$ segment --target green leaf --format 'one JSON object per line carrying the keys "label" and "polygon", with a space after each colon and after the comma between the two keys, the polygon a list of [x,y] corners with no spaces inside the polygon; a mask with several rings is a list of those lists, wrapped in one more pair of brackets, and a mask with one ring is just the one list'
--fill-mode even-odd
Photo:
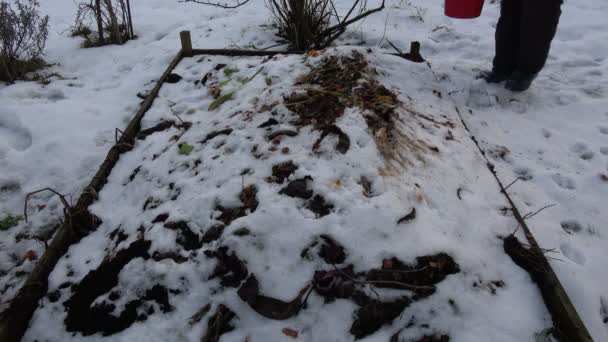
{"label": "green leaf", "polygon": [[229,83],[231,80],[229,79],[227,79],[223,81],[218,84],[220,88],[221,87],[222,87]]}
{"label": "green leaf", "polygon": [[223,70],[224,74],[227,76],[229,76],[233,74],[234,73],[239,72],[239,69],[237,68],[227,68]]}
{"label": "green leaf", "polygon": [[19,221],[23,220],[23,217],[19,215],[15,216],[8,214],[1,220],[0,221],[0,231],[5,231],[17,225]]}
{"label": "green leaf", "polygon": [[233,91],[221,96],[216,99],[209,105],[208,110],[213,110],[218,108],[225,102],[231,99],[235,93],[235,91]]}
{"label": "green leaf", "polygon": [[183,142],[178,145],[179,147],[179,154],[182,155],[189,155],[193,150],[193,146],[192,146],[187,143]]}

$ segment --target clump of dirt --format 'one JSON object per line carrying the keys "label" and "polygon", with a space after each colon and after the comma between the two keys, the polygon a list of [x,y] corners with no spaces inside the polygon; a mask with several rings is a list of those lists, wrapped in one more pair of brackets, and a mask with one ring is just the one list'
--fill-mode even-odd
{"label": "clump of dirt", "polygon": [[324,234],[318,237],[308,246],[301,252],[301,257],[304,258],[309,259],[313,256],[310,255],[312,251],[317,250],[318,256],[322,258],[326,263],[331,264],[340,264],[344,262],[346,258],[345,248],[342,246],[334,239],[330,235]]}
{"label": "clump of dirt", "polygon": [[311,189],[312,177],[306,176],[307,177],[300,178],[289,182],[287,186],[278,193],[292,197],[304,199],[310,199],[313,195],[313,190]]}
{"label": "clump of dirt", "polygon": [[169,74],[165,81],[166,83],[175,84],[173,83],[177,83],[183,78],[181,75],[174,73],[170,73],[172,74]]}
{"label": "clump of dirt", "polygon": [[323,128],[322,133],[319,139],[314,143],[313,148],[313,152],[318,152],[321,143],[329,134],[338,136],[338,142],[335,147],[336,150],[342,154],[346,154],[350,147],[350,139],[348,135],[341,130],[337,125],[331,125]]}
{"label": "clump of dirt", "polygon": [[145,296],[141,299],[134,300],[127,303],[124,310],[117,316],[112,313],[115,308],[114,304],[104,302],[95,306],[91,306],[98,297],[110,291],[117,285],[119,274],[124,266],[136,258],[149,258],[148,251],[151,245],[151,241],[137,240],[126,249],[119,251],[114,258],[105,261],[95,270],[90,271],[79,284],[72,287],[73,295],[66,303],[67,313],[65,320],[66,330],[70,332],[79,332],[86,336],[101,332],[105,336],[117,333],[126,329],[138,320],[143,320],[147,318],[138,316],[137,309],[146,301],[156,301],[164,313],[173,310],[168,300],[167,288],[158,285],[147,291]]}
{"label": "clump of dirt", "polygon": [[140,130],[136,137],[136,139],[140,140],[144,140],[149,136],[155,133],[159,132],[164,131],[172,127],[180,129],[187,130],[192,126],[192,122],[185,122],[178,124],[173,121],[163,120],[156,125],[152,127],[146,129]]}
{"label": "clump of dirt", "polygon": [[152,220],[152,223],[157,223],[164,222],[169,218],[169,214],[167,213],[163,213],[158,215]]}
{"label": "clump of dirt", "polygon": [[168,229],[178,231],[176,242],[182,246],[186,250],[197,250],[201,248],[203,244],[198,234],[194,233],[190,228],[187,222],[183,221],[179,221],[175,222],[168,222],[164,224],[164,227]]}
{"label": "clump of dirt", "polygon": [[222,335],[235,329],[231,322],[234,319],[238,317],[233,311],[224,305],[220,304],[217,309],[214,315],[209,319],[208,324],[206,335],[202,337],[201,342],[219,342]]}
{"label": "clump of dirt", "polygon": [[257,189],[255,185],[249,185],[243,189],[239,197],[242,203],[242,206],[233,208],[225,208],[221,205],[217,205],[216,209],[222,213],[218,219],[223,222],[225,226],[229,225],[235,220],[241,217],[245,216],[249,213],[253,213],[257,208],[259,204],[257,197]]}
{"label": "clump of dirt", "polygon": [[217,130],[219,131],[214,131],[206,135],[206,136],[203,140],[199,141],[199,143],[204,144],[209,141],[215,138],[216,137],[223,135],[230,135],[233,131],[233,129],[231,128],[225,128],[227,129]]}
{"label": "clump of dirt", "polygon": [[320,195],[315,195],[309,202],[306,207],[315,214],[317,218],[323,217],[330,214],[332,209],[334,208],[333,204],[327,203],[325,199]]}
{"label": "clump of dirt", "polygon": [[257,279],[252,273],[247,280],[238,291],[239,297],[248,304],[254,311],[267,318],[275,320],[283,320],[288,319],[294,316],[300,311],[303,306],[304,296],[310,287],[311,286],[305,286],[291,302],[285,302],[271,297],[260,295],[259,284]]}
{"label": "clump of dirt", "polygon": [[351,56],[328,56],[320,64],[298,80],[297,85],[303,85],[308,86],[304,93],[294,93],[284,99],[288,109],[299,115],[298,124],[302,126],[312,124],[317,128],[321,128],[335,124],[336,120],[343,115],[346,108],[353,105],[353,89],[358,86],[359,80],[363,78],[363,73],[367,70],[368,64],[366,59],[359,52],[353,52]]}
{"label": "clump of dirt", "polygon": [[272,176],[268,178],[270,182],[280,183],[279,184],[283,183],[285,179],[289,178],[299,167],[293,163],[290,159],[289,161],[283,162],[272,166]]}
{"label": "clump of dirt", "polygon": [[269,118],[268,120],[258,126],[258,128],[266,128],[271,126],[278,125],[279,123],[276,119],[272,118]]}
{"label": "clump of dirt", "polygon": [[249,273],[244,262],[239,259],[234,252],[228,253],[228,247],[223,246],[214,251],[205,251],[205,255],[208,257],[217,259],[217,264],[213,272],[209,277],[209,280],[219,277],[221,286],[237,288],[243,280],[247,277]]}
{"label": "clump of dirt", "polygon": [[379,329],[384,325],[390,323],[402,313],[404,309],[413,302],[408,297],[403,297],[391,302],[380,302],[382,301],[368,299],[368,302],[356,311],[355,315],[356,317],[350,329],[350,333],[357,339],[360,339],[373,333]]}
{"label": "clump of dirt", "polygon": [[223,233],[225,226],[222,224],[216,224],[207,230],[203,236],[202,241],[202,243],[209,243],[213,241],[215,241],[219,239]]}

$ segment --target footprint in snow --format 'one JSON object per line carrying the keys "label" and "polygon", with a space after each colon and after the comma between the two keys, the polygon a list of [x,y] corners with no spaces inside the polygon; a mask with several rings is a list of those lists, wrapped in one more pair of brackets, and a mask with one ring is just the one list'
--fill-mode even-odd
{"label": "footprint in snow", "polygon": [[573,262],[582,266],[584,266],[586,262],[586,258],[584,254],[578,249],[571,244],[567,242],[560,244],[560,249],[562,253],[565,257]]}
{"label": "footprint in snow", "polygon": [[30,131],[24,126],[16,115],[12,113],[2,112],[0,114],[0,146],[5,145],[12,149],[19,151],[23,151],[29,148],[32,144],[32,137]]}
{"label": "footprint in snow", "polygon": [[562,228],[566,233],[570,234],[577,233],[582,231],[582,227],[580,223],[578,221],[574,220],[565,220],[560,223],[560,224]]}
{"label": "footprint in snow", "polygon": [[552,180],[560,187],[564,189],[571,190],[577,189],[574,181],[572,178],[559,174],[555,174],[553,175],[552,176]]}
{"label": "footprint in snow", "polygon": [[514,173],[523,180],[526,181],[533,179],[533,174],[531,169],[527,167],[517,167],[513,169]]}
{"label": "footprint in snow", "polygon": [[541,131],[544,138],[550,138],[552,134],[551,131],[545,128],[544,127]]}
{"label": "footprint in snow", "polygon": [[594,152],[590,150],[586,144],[581,142],[578,142],[571,146],[570,150],[574,153],[578,155],[580,159],[587,160],[591,160],[594,156]]}
{"label": "footprint in snow", "polygon": [[600,149],[600,153],[602,153],[604,155],[608,155],[608,146],[604,146],[606,147],[601,147]]}
{"label": "footprint in snow", "polygon": [[608,127],[603,126],[599,126],[598,128],[600,132],[601,133],[605,135],[608,135]]}

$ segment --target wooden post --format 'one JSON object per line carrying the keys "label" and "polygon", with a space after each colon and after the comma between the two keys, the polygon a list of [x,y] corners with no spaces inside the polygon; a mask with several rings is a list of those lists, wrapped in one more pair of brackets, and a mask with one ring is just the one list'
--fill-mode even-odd
{"label": "wooden post", "polygon": [[193,55],[191,37],[190,31],[181,31],[180,34],[181,43],[182,49],[182,53],[184,57],[192,57]]}

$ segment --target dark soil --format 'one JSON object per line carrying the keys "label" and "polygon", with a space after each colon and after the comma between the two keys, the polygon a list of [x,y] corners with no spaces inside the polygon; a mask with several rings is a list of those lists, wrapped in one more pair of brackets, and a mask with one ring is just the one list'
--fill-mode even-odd
{"label": "dark soil", "polygon": [[335,240],[329,235],[323,234],[317,238],[307,247],[301,252],[301,257],[304,258],[310,259],[312,255],[310,255],[313,250],[317,250],[318,256],[322,258],[326,263],[331,264],[340,264],[344,262],[346,258],[346,254],[343,246],[342,246]]}
{"label": "dark soil", "polygon": [[381,328],[384,324],[389,324],[402,313],[404,309],[413,302],[407,297],[403,297],[392,302],[382,302],[375,300],[371,300],[365,305],[356,311],[355,316],[356,317],[350,329],[351,334],[355,336],[355,339],[360,339],[369,335]]}
{"label": "dark soil", "polygon": [[125,185],[129,183],[134,180],[134,179],[140,171],[142,166],[143,165],[139,165],[133,170],[129,177],[129,181],[122,185]]}
{"label": "dark soil", "polygon": [[182,78],[183,77],[178,74],[174,73],[172,73],[166,78],[165,82],[167,83],[174,84],[179,82]]}
{"label": "dark soil", "polygon": [[311,189],[312,177],[306,175],[306,177],[294,180],[288,183],[289,184],[278,193],[286,195],[292,197],[304,199],[310,199],[313,195],[313,190]]}
{"label": "dark soil", "polygon": [[325,271],[316,271],[313,277],[313,281],[312,281],[315,292],[324,298],[326,303],[331,302],[338,298],[345,299],[350,299],[355,293],[356,289],[355,282],[351,280],[359,277],[353,271],[353,266],[350,265],[344,268]]}
{"label": "dark soil", "polygon": [[323,197],[319,195],[315,195],[313,199],[307,204],[306,208],[315,213],[317,218],[323,217],[330,214],[332,209],[334,208],[333,204],[327,203]]}
{"label": "dark soil", "polygon": [[73,296],[66,302],[67,310],[67,316],[65,320],[66,330],[70,332],[79,332],[86,336],[98,333],[105,335],[110,335],[124,330],[137,320],[137,308],[142,304],[142,300],[135,300],[126,304],[124,311],[118,316],[110,314],[114,309],[113,304],[104,304],[91,307],[92,303],[100,296],[108,292],[117,285],[119,274],[124,266],[137,257],[146,259],[149,257],[147,252],[151,244],[151,241],[139,240],[134,242],[126,249],[119,251],[114,258],[104,262],[95,270],[89,272],[78,285],[73,287]]}
{"label": "dark soil", "polygon": [[217,310],[213,316],[209,319],[208,324],[207,331],[206,335],[202,337],[201,342],[219,342],[222,335],[235,329],[231,322],[233,319],[238,318],[234,312],[227,307],[220,303]]}
{"label": "dark soil", "polygon": [[153,260],[158,262],[163,260],[170,259],[179,264],[186,262],[188,259],[180,255],[179,253],[175,252],[167,252],[161,253],[157,251],[155,251],[152,256]]}
{"label": "dark soil", "polygon": [[217,259],[217,264],[212,274],[209,276],[209,280],[220,277],[220,284],[225,287],[232,287],[234,288],[239,287],[242,282],[249,274],[244,262],[239,259],[234,252],[228,253],[228,247],[223,246],[214,251],[205,251],[205,255],[208,257]]}
{"label": "dark soil", "polygon": [[117,228],[109,234],[109,238],[112,240],[115,240],[114,245],[116,246],[120,244],[121,242],[125,241],[128,237],[128,235],[124,233],[123,229]]}
{"label": "dark soil", "polygon": [[[413,341],[414,342],[449,342],[451,338],[447,335],[439,335],[433,334],[435,335],[425,335]],[[402,330],[400,330],[395,334],[391,337],[390,342],[402,342],[400,341],[407,342],[404,340],[400,340],[399,335],[400,334]],[[410,341],[412,340],[407,340]]]}
{"label": "dark soil", "polygon": [[244,301],[249,304],[252,309],[264,317],[275,320],[285,320],[294,316],[299,312],[303,305],[303,298],[310,286],[307,286],[301,290],[294,300],[286,302],[270,297],[260,295],[259,284],[255,276],[252,274],[238,291],[239,297]]}
{"label": "dark soil", "polygon": [[157,223],[164,222],[169,218],[169,214],[167,213],[163,213],[158,215],[153,219],[152,223]]}
{"label": "dark soil", "polygon": [[282,183],[293,174],[299,167],[293,163],[294,162],[290,160],[288,161],[273,165],[272,170],[272,175],[269,179],[269,181],[277,183]]}
{"label": "dark soil", "polygon": [[314,143],[313,147],[313,151],[318,152],[321,143],[329,134],[338,136],[338,142],[335,147],[336,150],[342,154],[346,154],[350,147],[350,139],[347,134],[344,133],[338,126],[334,125],[330,125],[323,128],[322,133],[319,139]]}
{"label": "dark soil", "polygon": [[272,133],[267,136],[268,140],[270,141],[274,140],[283,136],[294,137],[298,135],[298,132],[293,130],[289,130],[283,129],[285,130],[279,130]]}
{"label": "dark soil", "polygon": [[202,241],[202,243],[209,243],[213,241],[215,241],[219,239],[223,233],[225,226],[222,224],[216,224],[207,230],[203,236]]}
{"label": "dark soil", "polygon": [[197,250],[201,248],[203,244],[198,234],[194,233],[190,228],[186,221],[178,221],[176,222],[168,222],[164,224],[164,227],[168,229],[174,230],[178,232],[176,242],[182,246],[186,250]]}
{"label": "dark soil", "polygon": [[272,118],[269,119],[257,127],[260,128],[266,128],[271,126],[278,125],[279,123],[276,119]]}
{"label": "dark soil", "polygon": [[215,208],[222,213],[219,218],[220,222],[221,221],[227,226],[235,220],[241,217],[245,216],[249,213],[253,213],[258,208],[259,203],[256,197],[257,193],[257,188],[253,185],[249,185],[243,189],[239,197],[242,203],[242,206],[233,208],[225,208],[219,205]]}

